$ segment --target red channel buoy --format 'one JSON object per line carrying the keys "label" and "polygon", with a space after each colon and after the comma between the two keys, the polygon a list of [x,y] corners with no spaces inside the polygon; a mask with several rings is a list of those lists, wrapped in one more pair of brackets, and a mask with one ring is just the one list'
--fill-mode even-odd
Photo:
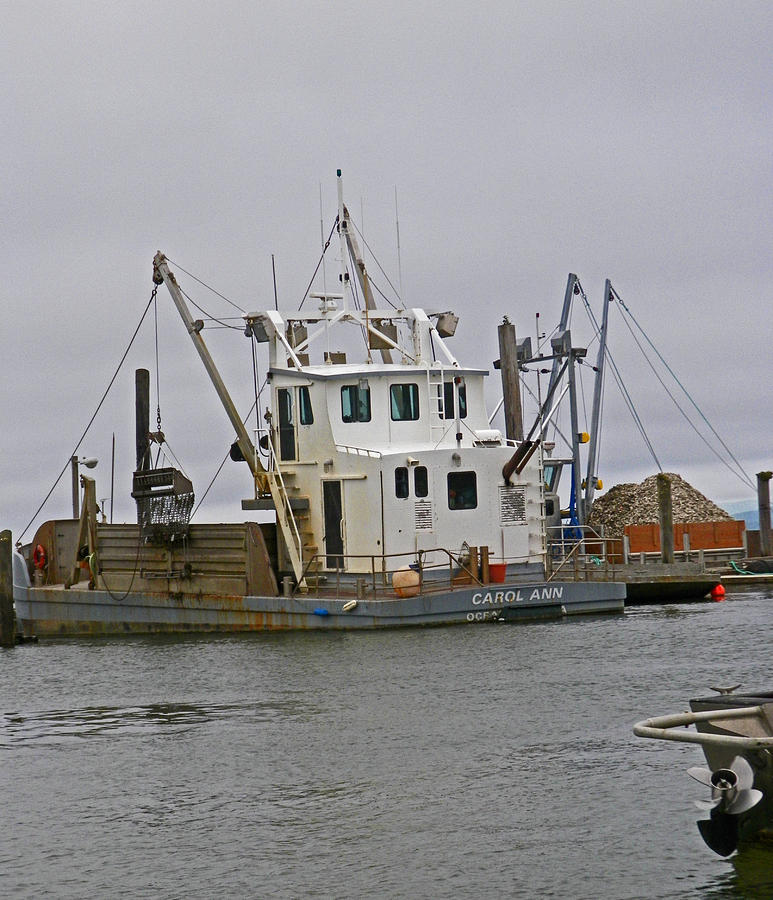
{"label": "red channel buoy", "polygon": [[725,598],[725,589],[722,584],[718,584],[711,590],[710,595],[712,599],[716,602],[722,602]]}

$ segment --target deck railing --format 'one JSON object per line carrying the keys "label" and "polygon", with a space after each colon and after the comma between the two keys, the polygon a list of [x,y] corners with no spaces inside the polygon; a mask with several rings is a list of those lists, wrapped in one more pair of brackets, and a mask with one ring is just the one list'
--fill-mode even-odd
{"label": "deck railing", "polygon": [[615,570],[622,562],[622,539],[605,537],[602,527],[597,529],[591,526],[564,525],[547,528],[547,544],[546,573],[547,580],[554,580],[558,578],[574,580],[615,580]]}
{"label": "deck railing", "polygon": [[[402,571],[412,571],[416,573],[416,579],[412,585],[405,585],[402,590],[419,587],[417,593],[445,590],[465,584],[484,586],[477,566],[471,565],[467,555],[439,547],[434,549],[392,554],[316,554],[306,562],[303,578],[317,592],[331,591],[338,595],[353,595],[372,598],[394,597],[398,594],[393,581],[395,573]],[[332,567],[328,564],[332,556],[338,564]],[[297,585],[292,588],[293,595],[299,590]]]}
{"label": "deck railing", "polygon": [[[615,572],[619,575],[622,567],[653,565],[662,561],[660,552],[630,553],[627,538],[614,538],[605,536],[603,527],[571,525],[552,526],[547,529],[547,575],[550,581],[558,576],[580,580],[614,580]],[[705,573],[708,566],[715,567],[730,559],[743,558],[743,550],[739,548],[692,549],[686,542],[682,550],[674,550],[674,562],[689,567],[698,573]]]}

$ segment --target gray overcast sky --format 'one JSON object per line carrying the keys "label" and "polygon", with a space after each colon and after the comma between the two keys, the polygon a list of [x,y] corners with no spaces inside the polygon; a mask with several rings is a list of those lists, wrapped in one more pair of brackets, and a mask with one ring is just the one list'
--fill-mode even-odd
{"label": "gray overcast sky", "polygon": [[[408,304],[456,311],[462,319],[453,347],[461,360],[488,366],[497,355],[496,326],[507,313],[521,335],[534,334],[536,312],[548,332],[558,319],[567,273],[576,271],[598,316],[606,276],[750,475],[771,467],[771,108],[773,4],[765,2],[314,3],[299,2],[3,3],[0,8],[3,133],[2,349],[6,383],[1,422],[0,520],[19,534],[63,467],[116,367],[151,293],[151,260],[157,248],[246,309],[272,307],[271,254],[275,254],[281,304],[296,308],[320,253],[320,184],[328,229],[335,214],[335,170],[342,167],[350,208],[388,271],[396,278],[394,195],[398,192],[404,293]],[[165,292],[159,292],[161,414],[170,445],[202,494],[232,439],[231,430]],[[753,497],[682,420],[633,348],[621,318],[613,315],[610,342],[664,469],[678,472],[718,503]],[[133,464],[133,369],[154,366],[152,322],[148,321],[81,453],[99,456],[98,495],[109,496],[111,433],[116,431],[116,520],[131,518],[130,475]],[[606,485],[640,479],[656,470],[611,382],[607,386],[600,473]],[[242,410],[252,402],[249,344],[235,332],[205,332]],[[245,468],[229,465],[211,493],[211,518],[240,518],[239,500],[251,490]],[[38,520],[70,515],[69,481],[66,477]],[[234,311],[179,276],[215,315]],[[490,404],[497,400],[497,373],[489,379]]]}

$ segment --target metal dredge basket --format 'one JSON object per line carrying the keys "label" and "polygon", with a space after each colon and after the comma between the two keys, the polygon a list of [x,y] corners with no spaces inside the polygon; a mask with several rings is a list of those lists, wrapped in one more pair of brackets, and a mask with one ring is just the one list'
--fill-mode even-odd
{"label": "metal dredge basket", "polygon": [[146,542],[165,544],[187,537],[194,498],[192,482],[177,469],[170,467],[154,469],[142,470],[134,473],[132,495],[137,503],[141,535]]}

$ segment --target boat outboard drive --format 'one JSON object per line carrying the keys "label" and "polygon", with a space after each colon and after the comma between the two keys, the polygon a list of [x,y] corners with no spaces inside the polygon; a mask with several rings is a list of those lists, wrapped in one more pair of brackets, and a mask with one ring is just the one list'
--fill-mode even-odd
{"label": "boat outboard drive", "polygon": [[746,759],[737,755],[728,768],[720,768],[713,771],[702,767],[692,767],[687,770],[688,775],[711,788],[711,800],[694,800],[698,808],[710,812],[710,818],[706,820],[699,820],[697,824],[702,837],[711,850],[722,856],[728,856],[737,848],[739,836],[737,816],[753,808],[763,797],[763,793],[753,787],[754,777],[753,769]]}

